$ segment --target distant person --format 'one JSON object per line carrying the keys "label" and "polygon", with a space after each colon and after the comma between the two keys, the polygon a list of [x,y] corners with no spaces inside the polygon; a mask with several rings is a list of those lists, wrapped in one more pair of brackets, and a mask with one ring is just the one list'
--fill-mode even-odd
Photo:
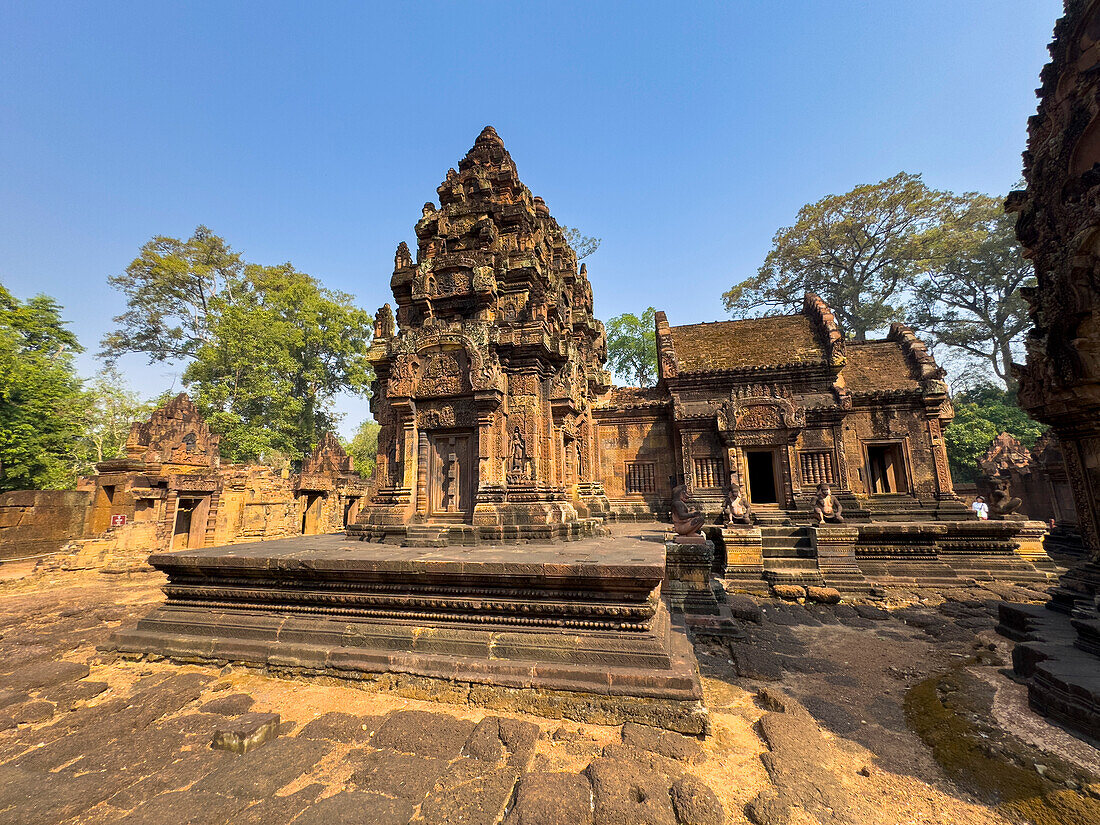
{"label": "distant person", "polygon": [[987,520],[989,516],[989,507],[982,496],[977,496],[972,505],[971,504],[971,509],[975,511],[980,520]]}

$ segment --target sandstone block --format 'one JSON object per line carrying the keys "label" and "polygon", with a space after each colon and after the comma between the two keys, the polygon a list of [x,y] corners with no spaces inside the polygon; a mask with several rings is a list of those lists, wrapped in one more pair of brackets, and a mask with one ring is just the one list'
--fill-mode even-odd
{"label": "sandstone block", "polygon": [[840,591],[834,588],[826,587],[819,587],[811,586],[806,589],[807,597],[812,601],[824,604],[838,604],[841,600],[841,595]]}
{"label": "sandstone block", "polygon": [[226,750],[242,754],[254,750],[277,735],[280,721],[280,714],[266,713],[246,713],[218,727],[214,734],[211,746],[215,749]]}
{"label": "sandstone block", "polygon": [[779,598],[787,600],[794,600],[806,597],[806,589],[799,585],[788,585],[778,584],[771,587],[773,594]]}

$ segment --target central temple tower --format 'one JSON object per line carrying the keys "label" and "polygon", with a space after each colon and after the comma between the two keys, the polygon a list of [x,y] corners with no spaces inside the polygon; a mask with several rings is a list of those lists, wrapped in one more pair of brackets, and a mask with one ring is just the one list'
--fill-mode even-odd
{"label": "central temple tower", "polygon": [[459,165],[438,188],[439,207],[427,202],[416,225],[417,251],[415,261],[404,241],[398,246],[391,284],[397,316],[388,304],[379,310],[369,358],[376,373],[370,409],[380,425],[376,494],[348,535],[362,539],[436,543],[485,540],[575,538],[591,533],[597,522],[588,516],[606,512],[606,498],[597,479],[598,461],[591,402],[610,387],[604,327],[593,315],[593,292],[585,271],[542,198],[534,196],[519,179],[514,162],[493,127],[486,127]]}

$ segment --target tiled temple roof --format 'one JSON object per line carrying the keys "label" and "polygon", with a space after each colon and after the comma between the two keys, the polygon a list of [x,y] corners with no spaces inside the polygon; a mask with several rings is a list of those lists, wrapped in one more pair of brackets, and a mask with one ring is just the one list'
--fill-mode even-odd
{"label": "tiled temple roof", "polygon": [[825,354],[808,317],[802,314],[784,316],[713,322],[671,327],[670,331],[680,374],[699,373],[800,364],[825,364]]}
{"label": "tiled temple roof", "polygon": [[859,342],[848,341],[846,345],[847,362],[842,373],[849,391],[859,394],[881,392],[914,391],[921,391],[921,383],[913,377],[911,368],[901,344],[892,340]]}
{"label": "tiled temple roof", "polygon": [[665,403],[668,401],[668,395],[664,390],[656,387],[649,388],[629,387],[616,387],[611,388],[609,402],[612,406],[623,407],[634,407]]}

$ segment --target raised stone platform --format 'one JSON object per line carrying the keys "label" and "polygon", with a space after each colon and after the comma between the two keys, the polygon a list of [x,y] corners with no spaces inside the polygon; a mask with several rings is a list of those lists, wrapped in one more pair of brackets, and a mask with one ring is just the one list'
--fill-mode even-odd
{"label": "raised stone platform", "polygon": [[110,647],[125,654],[158,655],[186,661],[237,662],[292,674],[332,676],[359,681],[381,680],[400,692],[403,679],[424,694],[424,679],[466,687],[489,706],[516,706],[543,715],[608,721],[635,720],[687,733],[704,733],[706,720],[696,662],[681,621],[671,616],[659,593],[665,570],[665,549],[658,534],[596,539],[553,545],[412,548],[345,540],[342,536],[317,536],[152,555],[150,563],[168,575],[167,602],[133,627],[116,632]]}

